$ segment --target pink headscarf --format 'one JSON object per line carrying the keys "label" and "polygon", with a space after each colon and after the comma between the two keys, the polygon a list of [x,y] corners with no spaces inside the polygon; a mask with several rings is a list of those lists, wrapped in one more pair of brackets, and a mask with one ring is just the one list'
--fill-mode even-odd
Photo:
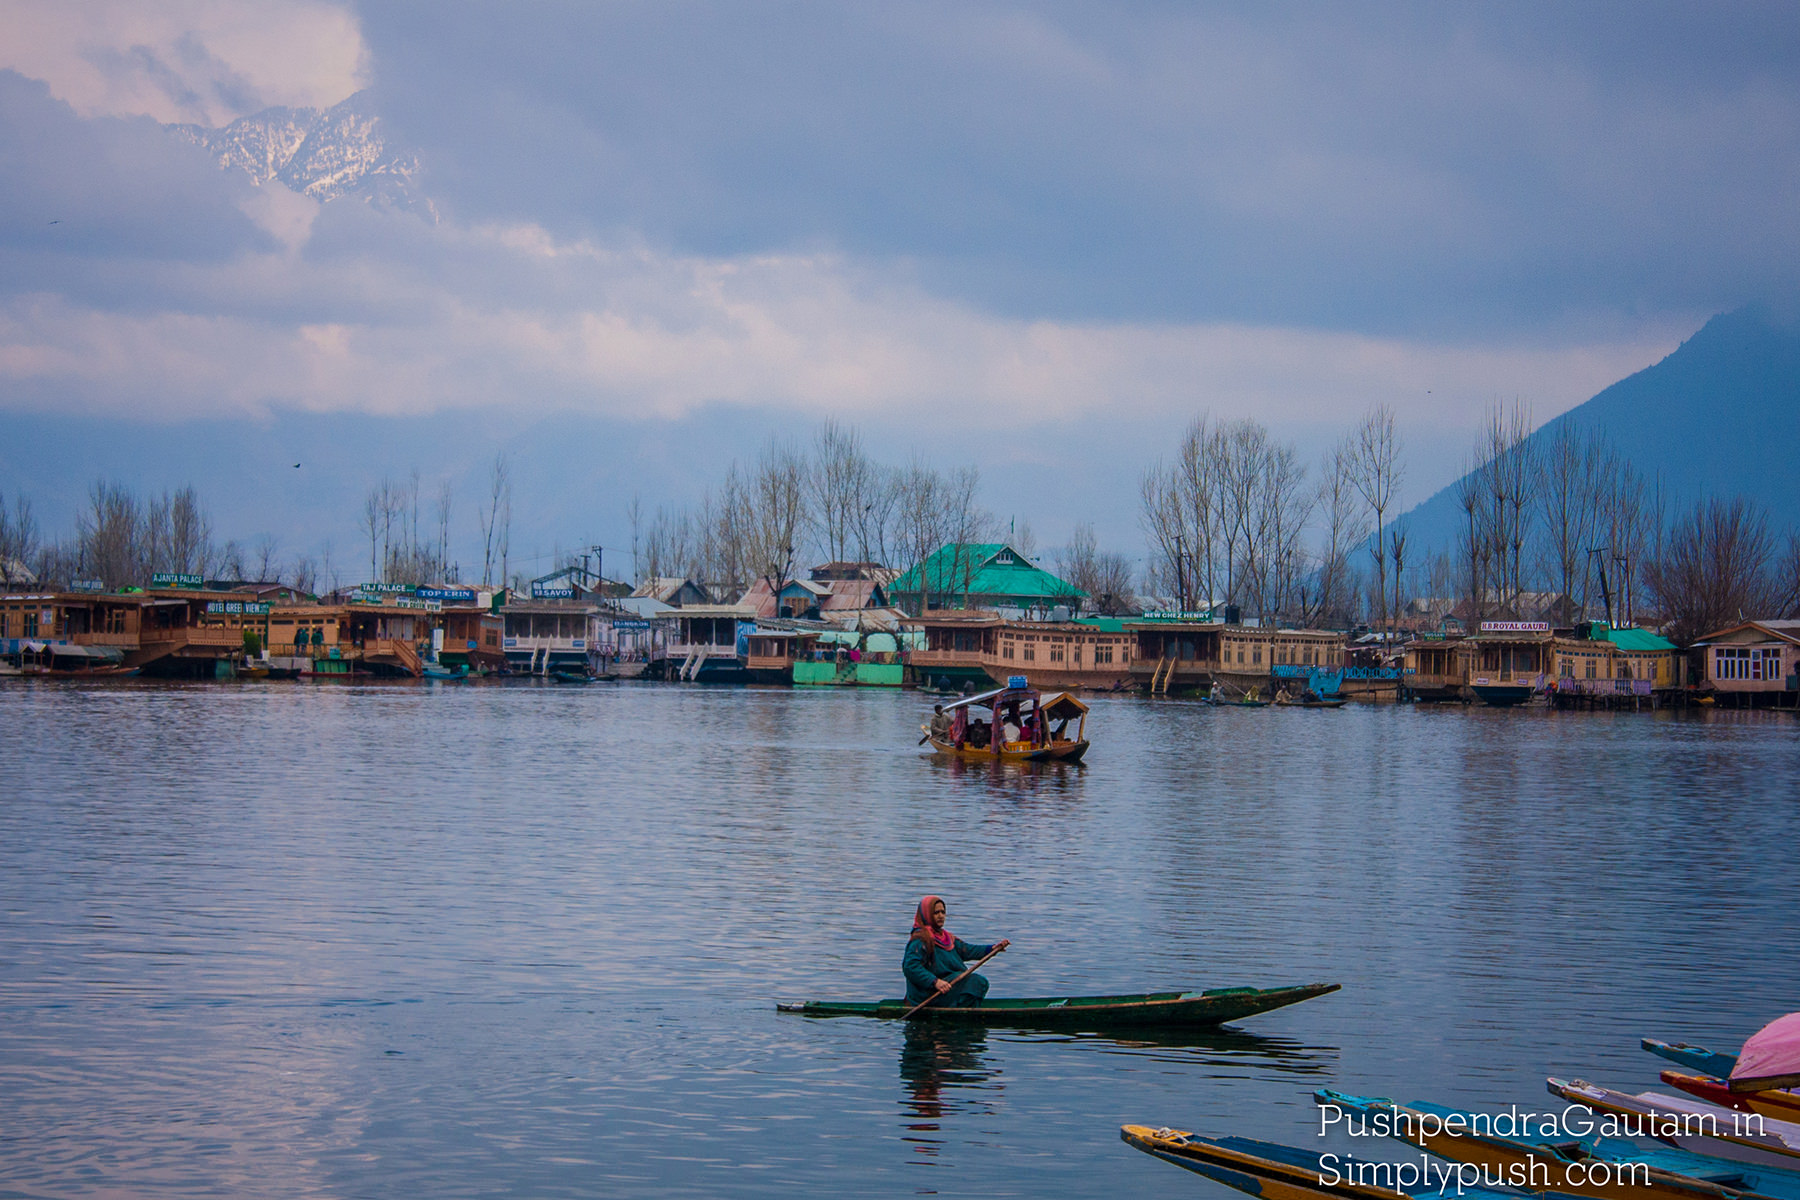
{"label": "pink headscarf", "polygon": [[932,907],[942,902],[940,897],[933,895],[926,895],[921,900],[915,913],[912,931],[912,937],[922,937],[928,943],[947,950],[954,946],[955,940],[947,929],[941,932],[934,929],[931,922]]}

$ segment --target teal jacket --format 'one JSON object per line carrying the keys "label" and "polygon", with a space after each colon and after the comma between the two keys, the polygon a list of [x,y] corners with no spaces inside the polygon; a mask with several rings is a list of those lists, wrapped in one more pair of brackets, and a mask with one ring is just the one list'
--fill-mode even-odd
{"label": "teal jacket", "polygon": [[932,960],[927,964],[922,939],[909,937],[902,965],[907,984],[906,1003],[917,1004],[936,994],[935,980],[952,978],[966,970],[970,962],[981,958],[992,952],[992,945],[974,945],[957,938],[951,948],[933,947]]}

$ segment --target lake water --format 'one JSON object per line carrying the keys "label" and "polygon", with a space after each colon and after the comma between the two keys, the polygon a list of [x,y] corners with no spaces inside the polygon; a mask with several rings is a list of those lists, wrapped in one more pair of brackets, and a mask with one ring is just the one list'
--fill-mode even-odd
{"label": "lake water", "polygon": [[[1800,720],[1775,714],[1585,714],[1422,707],[1234,711],[1118,697],[1094,701],[1087,768],[985,769],[937,761],[916,749],[920,695],[656,686],[63,685],[8,681],[0,706],[0,1196],[353,1197],[1226,1195],[1119,1142],[1123,1121],[1315,1144],[1314,1087],[1489,1107],[1550,1105],[1549,1072],[1638,1089],[1655,1085],[1659,1062],[1636,1048],[1645,1035],[1734,1049],[1757,1025],[1800,1006],[1793,872],[1800,836]],[[944,894],[958,935],[1015,944],[986,970],[997,996],[1340,981],[1343,991],[1209,1035],[1128,1040],[1012,1033],[955,1034],[777,1014],[775,1000],[896,996],[911,910],[922,892]]]}

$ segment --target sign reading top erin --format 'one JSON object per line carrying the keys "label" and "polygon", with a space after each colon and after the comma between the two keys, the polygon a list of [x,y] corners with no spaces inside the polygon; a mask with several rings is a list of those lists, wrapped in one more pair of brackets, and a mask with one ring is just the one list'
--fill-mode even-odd
{"label": "sign reading top erin", "polygon": [[474,588],[447,588],[419,587],[415,594],[419,600],[446,602],[473,602],[476,598]]}
{"label": "sign reading top erin", "polygon": [[1482,632],[1548,632],[1551,626],[1546,622],[1538,621],[1481,621],[1480,628]]}
{"label": "sign reading top erin", "polygon": [[202,575],[181,573],[158,573],[152,574],[152,587],[159,588],[199,589],[203,587]]}

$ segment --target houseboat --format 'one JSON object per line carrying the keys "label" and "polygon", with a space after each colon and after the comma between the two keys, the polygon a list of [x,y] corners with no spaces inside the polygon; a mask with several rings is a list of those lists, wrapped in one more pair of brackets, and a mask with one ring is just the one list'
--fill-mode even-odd
{"label": "houseboat", "polygon": [[746,663],[748,649],[747,638],[756,629],[756,608],[744,605],[688,605],[675,610],[668,618],[675,624],[672,638],[665,646],[659,674],[665,678],[707,683],[747,683],[751,678]]}
{"label": "houseboat", "polygon": [[337,603],[305,603],[275,606],[268,615],[267,660],[271,673],[325,678],[358,674],[416,679],[423,674],[424,658],[420,647],[429,640],[431,615],[425,610],[394,602],[368,600]]}
{"label": "houseboat", "polygon": [[502,605],[499,614],[503,620],[502,647],[507,667],[512,672],[550,676],[558,671],[588,673],[595,650],[599,609],[595,604],[573,596],[568,597],[542,595],[529,599],[510,599]]}
{"label": "houseboat", "polygon": [[1548,622],[1494,620],[1481,622],[1478,632],[1467,639],[1471,652],[1469,688],[1475,698],[1490,706],[1509,707],[1524,703],[1546,687],[1554,672],[1554,637]]}
{"label": "houseboat", "polygon": [[1763,619],[1742,622],[1704,635],[1693,647],[1699,659],[1696,682],[1701,693],[1720,705],[1738,706],[1800,707],[1800,620]]}
{"label": "houseboat", "polygon": [[1152,695],[1191,690],[1211,694],[1216,682],[1227,696],[1268,693],[1275,666],[1294,666],[1335,673],[1343,664],[1344,636],[1334,631],[1286,629],[1211,621],[1202,614],[1149,614],[1124,620],[1123,627],[1135,637],[1132,679]]}

